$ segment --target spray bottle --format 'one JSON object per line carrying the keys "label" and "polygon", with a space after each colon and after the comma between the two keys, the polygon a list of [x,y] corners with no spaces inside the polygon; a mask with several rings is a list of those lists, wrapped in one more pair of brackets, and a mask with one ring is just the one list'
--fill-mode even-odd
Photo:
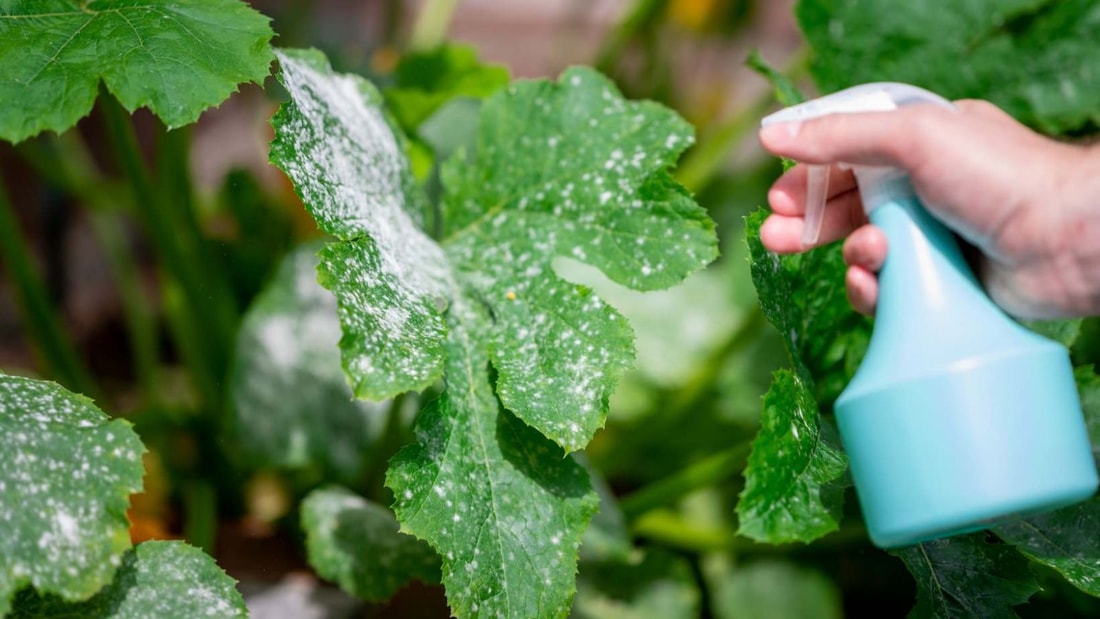
{"label": "spray bottle", "polygon": [[[835,416],[869,534],[876,546],[891,548],[978,530],[1084,500],[1096,492],[1098,477],[1066,348],[1021,327],[990,300],[964,259],[954,235],[922,207],[905,171],[895,168],[852,166],[868,218],[886,234],[889,254],[879,275],[880,289],[872,338],[860,368],[835,403]],[[782,110],[763,119],[763,125],[807,120],[834,113],[887,112],[906,105],[927,104],[953,107],[948,101],[928,91],[903,83],[865,84]],[[827,196],[828,166],[810,166],[803,244],[816,242]]]}

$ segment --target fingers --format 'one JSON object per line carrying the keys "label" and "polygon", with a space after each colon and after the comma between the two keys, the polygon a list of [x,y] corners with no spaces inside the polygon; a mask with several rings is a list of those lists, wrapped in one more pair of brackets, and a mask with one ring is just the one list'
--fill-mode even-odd
{"label": "fingers", "polygon": [[[773,185],[768,194],[768,200],[773,212],[783,215],[792,216],[805,214],[806,205],[808,173],[809,167],[805,165],[796,165],[780,177]],[[826,192],[827,197],[831,199],[856,188],[855,178],[851,170],[843,170],[833,165],[829,175],[829,182]]]}
{"label": "fingers", "polygon": [[851,266],[848,270],[846,276],[846,286],[850,303],[857,312],[870,316],[874,314],[878,293],[878,281],[874,274],[858,266]]}
{"label": "fingers", "polygon": [[[866,222],[861,200],[857,190],[852,189],[829,199],[826,204],[823,221],[818,240],[813,246],[820,246],[841,239]],[[761,229],[761,240],[765,247],[777,253],[795,253],[804,251],[811,248],[802,244],[802,232],[806,222],[802,215],[784,215],[776,213],[766,219]],[[798,209],[804,210],[804,199],[801,205],[786,204],[780,207],[788,212]],[[790,196],[784,196],[781,200],[788,200]],[[779,211],[772,203],[773,209]]]}
{"label": "fingers", "polygon": [[872,225],[865,225],[854,231],[846,240],[843,247],[843,254],[845,262],[851,266],[856,266],[870,272],[878,272],[882,267],[885,261],[887,253],[887,239],[882,230]]}

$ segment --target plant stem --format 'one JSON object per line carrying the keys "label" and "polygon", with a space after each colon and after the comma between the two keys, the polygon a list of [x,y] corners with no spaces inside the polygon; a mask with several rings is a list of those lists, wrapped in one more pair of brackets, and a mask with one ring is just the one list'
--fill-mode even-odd
{"label": "plant stem", "polygon": [[201,337],[198,330],[188,329],[189,333],[179,335],[195,339],[185,342],[178,340],[182,348],[191,345],[202,351],[200,359],[192,358],[189,366],[196,383],[203,391],[206,409],[212,413],[220,409],[222,399],[217,387],[223,368],[218,362],[224,352],[215,350],[226,342],[224,333],[233,329],[223,324],[224,316],[217,308],[220,303],[212,298],[206,283],[206,278],[181,243],[178,234],[188,232],[178,228],[176,218],[170,211],[173,202],[162,193],[156,193],[148,170],[139,150],[136,136],[127,114],[113,97],[103,92],[100,98],[111,142],[119,161],[131,183],[138,212],[142,215],[165,268],[179,284],[189,321],[211,331],[214,337]]}
{"label": "plant stem", "polygon": [[597,54],[594,66],[601,71],[607,73],[613,69],[629,42],[642,30],[654,22],[657,18],[667,7],[669,0],[636,0],[632,6],[624,12],[624,16],[605,37],[603,45]]}
{"label": "plant stem", "polygon": [[430,50],[440,46],[444,43],[458,0],[426,0],[418,15],[409,39],[409,49],[416,51]]}
{"label": "plant stem", "polygon": [[184,485],[183,492],[184,520],[184,537],[189,543],[202,549],[208,554],[213,555],[217,532],[217,500],[214,488],[210,483],[200,480],[191,480]]}
{"label": "plant stem", "polygon": [[[733,146],[742,141],[749,132],[756,129],[760,118],[774,105],[775,95],[769,90],[729,119],[719,125],[716,130],[700,139],[697,145],[687,154],[675,173],[678,181],[691,191],[696,192],[703,188],[714,176],[727,158]],[[808,48],[804,47],[794,55],[783,72],[793,80],[801,77],[807,71],[809,55]]]}
{"label": "plant stem", "polygon": [[30,251],[23,238],[18,221],[2,180],[0,180],[0,253],[20,304],[29,335],[49,374],[69,389],[95,399],[100,399],[100,392],[81,362],[61,324],[57,311],[50,301],[40,276],[29,259]]}
{"label": "plant stem", "polygon": [[653,509],[664,506],[698,489],[716,484],[737,474],[743,467],[751,448],[751,441],[745,441],[731,448],[707,457],[673,474],[630,494],[620,501],[620,508],[628,521],[636,520]]}

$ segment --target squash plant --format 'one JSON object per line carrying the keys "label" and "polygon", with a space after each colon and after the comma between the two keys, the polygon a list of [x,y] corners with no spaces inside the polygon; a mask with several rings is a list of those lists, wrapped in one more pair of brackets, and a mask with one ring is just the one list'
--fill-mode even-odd
{"label": "squash plant", "polygon": [[[244,601],[211,557],[217,521],[247,473],[278,470],[301,507],[283,523],[300,527],[307,560],[319,575],[364,601],[385,602],[413,581],[442,584],[451,613],[459,617],[750,616],[839,616],[837,586],[818,571],[774,556],[797,555],[790,542],[823,541],[808,547],[869,554],[851,505],[845,458],[829,418],[830,404],[851,376],[867,342],[871,322],[848,308],[837,246],[794,257],[770,256],[758,242],[759,211],[725,252],[748,259],[759,300],[716,301],[732,280],[750,289],[735,260],[698,273],[719,255],[715,224],[680,180],[698,189],[717,166],[699,159],[755,125],[755,117],[738,117],[694,151],[694,128],[663,104],[629,100],[600,72],[576,66],[552,80],[511,80],[503,67],[484,65],[469,48],[441,45],[406,54],[383,86],[334,68],[319,50],[272,49],[269,20],[239,1],[0,0],[0,134],[47,184],[82,201],[107,254],[123,303],[142,410],[111,418],[90,401],[111,402],[72,347],[31,260],[5,187],[0,182],[0,253],[46,375],[62,384],[0,374],[0,616],[244,616]],[[1036,127],[1055,134],[1095,130],[1100,88],[1095,59],[1100,12],[1085,0],[1056,3],[986,0],[966,6],[801,0],[795,12],[813,53],[810,73],[823,92],[878,78],[911,81],[953,97],[989,97]],[[1064,511],[872,559],[908,569],[916,579],[916,616],[1001,616],[1063,582],[1095,597],[1097,500]],[[281,211],[254,198],[240,176],[223,193],[236,223],[260,244],[225,248],[208,237],[187,168],[189,125],[248,81],[263,85],[276,63],[267,91],[284,102],[271,120],[270,161],[284,172],[323,237],[289,247]],[[177,434],[187,438],[189,457],[168,463],[180,480],[184,542],[130,542],[126,508],[141,488],[145,444],[160,453]],[[643,368],[661,387],[639,388],[628,368],[674,354],[676,345],[632,328],[627,313],[669,327],[708,302],[736,319],[706,323],[715,341],[693,372]],[[1072,346],[1090,427],[1100,427],[1094,323],[1034,324]],[[131,217],[141,224],[157,257],[161,303],[150,304],[137,280],[138,258],[120,238]],[[186,397],[172,395],[159,344],[161,322],[186,372]],[[781,347],[791,367],[776,372],[761,407],[753,388]],[[75,125],[91,111],[110,149],[105,158]],[[686,280],[679,294],[699,296],[668,311],[649,294]],[[616,32],[616,49],[628,39],[632,15],[659,15],[660,3],[642,0]],[[798,90],[756,58],[786,104]],[[133,114],[141,107],[158,119],[140,142]],[[244,291],[235,274],[250,259],[262,265]],[[710,513],[720,524],[709,530],[683,513]],[[692,158],[679,178],[674,167],[685,152]],[[654,479],[640,488],[622,480]]]}

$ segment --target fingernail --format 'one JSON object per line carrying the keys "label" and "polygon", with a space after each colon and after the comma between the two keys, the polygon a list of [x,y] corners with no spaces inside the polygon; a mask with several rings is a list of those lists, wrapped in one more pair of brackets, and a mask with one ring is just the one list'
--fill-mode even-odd
{"label": "fingernail", "polygon": [[801,126],[801,122],[787,122],[770,125],[762,129],[759,134],[762,142],[771,145],[779,145],[788,143],[794,140],[798,136]]}

